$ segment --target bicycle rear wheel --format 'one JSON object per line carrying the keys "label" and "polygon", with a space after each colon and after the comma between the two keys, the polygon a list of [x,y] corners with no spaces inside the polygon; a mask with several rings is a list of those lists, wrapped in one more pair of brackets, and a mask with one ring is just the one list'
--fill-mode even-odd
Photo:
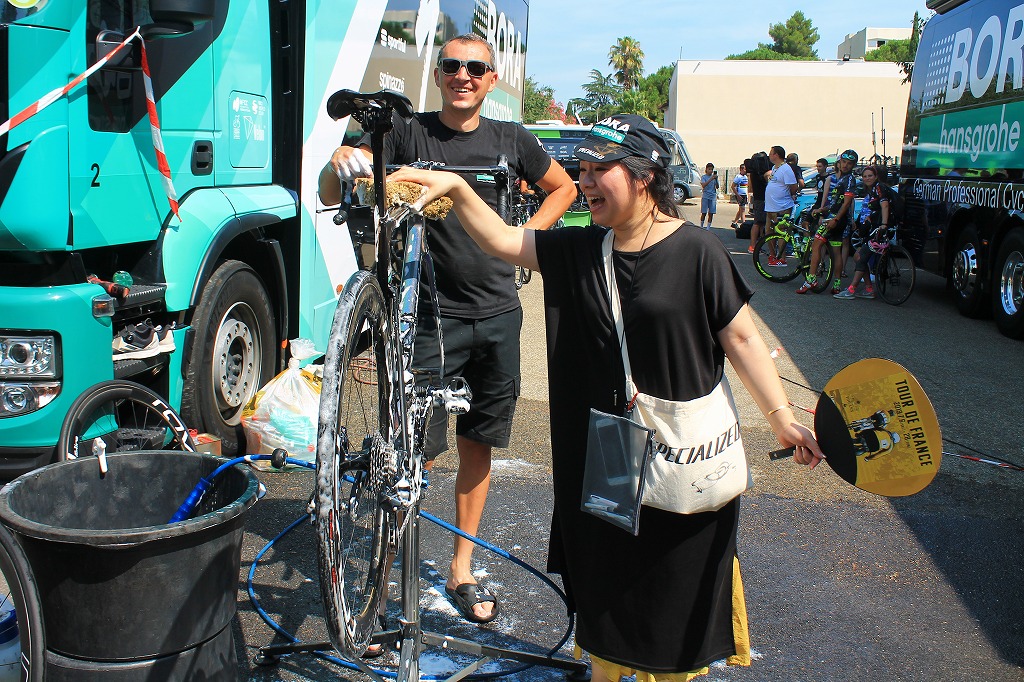
{"label": "bicycle rear wheel", "polygon": [[894,244],[890,244],[880,258],[875,274],[876,286],[880,297],[887,303],[894,305],[900,305],[908,299],[912,292],[916,279],[916,269],[911,255],[904,247]]}
{"label": "bicycle rear wheel", "polygon": [[[800,260],[793,255],[787,253],[790,241],[786,236],[775,233],[770,233],[759,240],[755,246],[753,257],[755,267],[758,273],[769,281],[782,283],[790,281],[796,277],[800,270]],[[782,254],[786,259],[783,265],[772,265],[777,254]]]}
{"label": "bicycle rear wheel", "polygon": [[378,611],[386,594],[386,577],[390,560],[389,535],[395,521],[394,512],[382,505],[381,484],[390,471],[384,457],[388,450],[388,392],[401,389],[391,385],[387,359],[388,329],[387,314],[381,289],[371,273],[359,270],[346,284],[336,312],[325,360],[321,395],[317,449],[316,520],[321,591],[330,638],[338,651],[352,658],[363,654],[376,625]]}
{"label": "bicycle rear wheel", "polygon": [[[816,278],[810,289],[815,293],[821,293],[827,290],[831,285],[834,272],[834,264],[832,258],[831,248],[827,244],[821,247],[822,252],[815,273]],[[808,253],[808,268],[810,258]]]}
{"label": "bicycle rear wheel", "polygon": [[105,453],[148,450],[174,449],[195,452],[195,444],[179,416],[158,394],[141,384],[124,380],[111,380],[98,383],[87,390],[73,402],[64,420],[57,445],[57,460],[61,461],[91,454],[102,439]]}

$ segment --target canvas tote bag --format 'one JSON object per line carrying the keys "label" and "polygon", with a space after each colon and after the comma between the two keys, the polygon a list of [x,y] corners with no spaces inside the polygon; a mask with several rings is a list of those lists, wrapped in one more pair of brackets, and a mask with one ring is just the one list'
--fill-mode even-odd
{"label": "canvas tote bag", "polygon": [[613,233],[609,232],[603,244],[605,275],[610,294],[612,312],[620,345],[626,378],[627,395],[634,396],[631,407],[634,419],[654,432],[653,452],[646,459],[643,481],[639,491],[644,505],[673,512],[689,514],[717,510],[752,486],[752,479],[743,447],[735,404],[726,377],[707,395],[690,401],[670,401],[639,392],[632,378],[618,289],[615,283],[611,256]]}

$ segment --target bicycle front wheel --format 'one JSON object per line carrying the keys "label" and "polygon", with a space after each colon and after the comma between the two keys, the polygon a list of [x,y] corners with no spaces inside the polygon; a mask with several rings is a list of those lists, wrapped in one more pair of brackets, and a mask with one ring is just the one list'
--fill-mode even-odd
{"label": "bicycle front wheel", "polygon": [[93,454],[102,440],[104,453],[165,449],[195,451],[195,444],[179,416],[158,394],[141,384],[124,380],[111,380],[98,383],[87,390],[72,403],[64,420],[57,445],[57,459],[60,461]]}
{"label": "bicycle front wheel", "polygon": [[[753,257],[755,268],[759,274],[769,281],[782,283],[793,280],[798,274],[800,270],[799,259],[793,255],[786,253],[791,241],[785,236],[775,233],[770,233],[759,240],[755,246]],[[780,254],[785,260],[781,264],[777,259]]]}
{"label": "bicycle front wheel", "polygon": [[902,246],[891,244],[881,256],[876,271],[876,287],[882,300],[892,305],[900,305],[908,299],[912,292],[916,279],[916,269],[911,254]]}
{"label": "bicycle front wheel", "polygon": [[388,395],[401,387],[390,385],[387,355],[387,313],[380,287],[370,272],[360,270],[346,283],[334,319],[324,365],[317,446],[316,519],[321,592],[331,641],[338,651],[352,658],[363,654],[372,635],[381,603],[386,595],[386,576],[390,559],[388,541],[395,514],[382,504],[381,483],[388,472],[382,470],[382,454],[388,450]]}

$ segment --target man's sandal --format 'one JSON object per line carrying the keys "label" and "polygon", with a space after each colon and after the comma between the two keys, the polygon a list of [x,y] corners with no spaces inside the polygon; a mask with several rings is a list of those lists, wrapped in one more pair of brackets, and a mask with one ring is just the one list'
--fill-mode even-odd
{"label": "man's sandal", "polygon": [[[462,616],[469,621],[482,624],[490,622],[496,618],[499,612],[500,606],[497,598],[484,587],[477,584],[463,583],[453,589],[447,586],[445,588],[445,593]],[[473,606],[484,603],[493,603],[491,614],[483,618],[479,617],[473,610]]]}

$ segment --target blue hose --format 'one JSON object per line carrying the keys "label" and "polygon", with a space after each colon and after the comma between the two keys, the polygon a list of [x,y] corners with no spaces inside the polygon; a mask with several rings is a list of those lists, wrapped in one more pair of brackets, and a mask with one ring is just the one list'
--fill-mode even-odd
{"label": "blue hose", "polygon": [[[314,470],[317,464],[284,456],[286,451],[278,449],[271,455],[247,455],[229,460],[215,469],[211,474],[201,479],[182,504],[169,523],[174,523],[185,520],[192,514],[217,477],[230,468],[238,464],[261,460],[270,460],[275,468],[283,468],[286,463]],[[561,640],[548,652],[547,657],[553,656],[570,638],[574,625],[573,615],[568,606],[568,600],[563,590],[547,576],[521,559],[495,545],[467,533],[421,509],[420,516],[519,566],[538,578],[552,589],[564,603],[569,621],[567,629]],[[253,581],[257,564],[275,542],[307,520],[312,518],[310,514],[305,514],[293,522],[272,539],[258,552],[250,566],[247,578],[247,593],[256,612],[273,630],[293,643],[300,643],[299,639],[276,623],[259,603],[253,588]],[[465,678],[472,680],[491,679],[519,673],[535,665],[527,664],[509,670],[489,673],[476,673]],[[320,652],[313,652],[317,657],[343,667],[357,671],[358,667],[348,661]],[[398,673],[374,669],[382,677],[396,678]],[[420,677],[424,682],[444,680],[448,678],[430,677]]]}

